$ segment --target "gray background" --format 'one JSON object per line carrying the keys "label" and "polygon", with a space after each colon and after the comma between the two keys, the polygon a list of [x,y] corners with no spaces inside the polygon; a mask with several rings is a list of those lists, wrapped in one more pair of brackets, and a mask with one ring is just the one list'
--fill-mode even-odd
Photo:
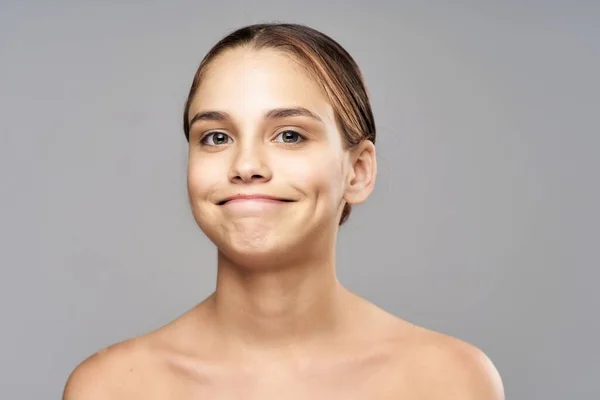
{"label": "gray background", "polygon": [[379,178],[374,196],[356,210],[340,235],[338,276],[345,285],[382,307],[410,321],[466,340],[482,348],[499,368],[509,399],[591,399],[600,397],[600,375],[598,302],[599,149],[600,6],[594,1],[415,2],[267,1],[107,2],[2,2],[0,12],[0,245],[0,399],[58,399],[68,374],[79,361],[103,346],[151,330],[195,305],[215,288],[215,250],[194,223],[185,197],[186,143],[181,128],[181,113],[194,70],[209,47],[232,29],[252,23],[278,20],[305,23],[330,35],[348,49],[364,70],[378,126]]}

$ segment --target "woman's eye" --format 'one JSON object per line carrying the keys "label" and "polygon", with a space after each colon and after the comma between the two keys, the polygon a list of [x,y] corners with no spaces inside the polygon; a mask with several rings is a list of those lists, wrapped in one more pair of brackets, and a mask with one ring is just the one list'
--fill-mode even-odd
{"label": "woman's eye", "polygon": [[201,143],[204,144],[211,146],[215,146],[232,143],[231,142],[231,138],[226,134],[221,132],[214,132],[207,135],[202,138]]}
{"label": "woman's eye", "polygon": [[281,132],[277,137],[275,141],[277,142],[284,143],[297,143],[302,142],[304,139],[305,141],[304,137],[297,132],[291,130],[288,130]]}

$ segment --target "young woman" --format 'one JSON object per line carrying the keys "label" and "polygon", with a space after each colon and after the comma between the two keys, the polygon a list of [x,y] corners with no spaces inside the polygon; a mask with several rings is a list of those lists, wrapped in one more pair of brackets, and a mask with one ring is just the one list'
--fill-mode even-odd
{"label": "young woman", "polygon": [[375,151],[375,124],[361,73],[350,55],[334,40],[306,26],[287,24],[260,24],[239,29],[221,40],[204,58],[193,80],[184,114],[184,131],[189,144],[188,192],[193,217],[218,250],[218,278],[215,292],[191,310],[154,332],[110,346],[82,362],[69,377],[64,394],[65,400],[152,399],[456,399],[498,400],[504,398],[500,377],[489,359],[477,348],[455,338],[421,328],[388,313],[345,289],[335,277],[335,250],[338,228],[350,215],[351,205],[365,201],[373,189],[377,170]]}

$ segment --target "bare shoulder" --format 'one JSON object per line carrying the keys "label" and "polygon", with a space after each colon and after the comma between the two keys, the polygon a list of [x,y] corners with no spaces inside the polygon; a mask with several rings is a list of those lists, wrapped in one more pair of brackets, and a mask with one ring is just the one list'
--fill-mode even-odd
{"label": "bare shoulder", "polygon": [[482,350],[471,344],[448,335],[415,326],[409,340],[411,350],[408,357],[402,357],[405,363],[411,364],[410,379],[421,398],[428,399],[495,400],[505,400],[504,391],[502,381],[498,371],[490,359]]}
{"label": "bare shoulder", "polygon": [[198,333],[204,328],[196,322],[201,318],[192,310],[169,323],[155,330],[131,339],[117,343],[99,351],[81,362],[70,375],[64,389],[63,400],[116,400],[125,399],[129,400],[158,398],[172,389],[173,370],[170,366],[184,364],[190,357],[186,356],[193,353],[193,345],[198,342]]}
{"label": "bare shoulder", "polygon": [[112,400],[137,398],[135,392],[139,387],[143,387],[143,378],[147,374],[148,366],[145,345],[142,338],[137,338],[118,343],[101,350],[86,359],[77,366],[70,375],[64,388],[63,400]]}

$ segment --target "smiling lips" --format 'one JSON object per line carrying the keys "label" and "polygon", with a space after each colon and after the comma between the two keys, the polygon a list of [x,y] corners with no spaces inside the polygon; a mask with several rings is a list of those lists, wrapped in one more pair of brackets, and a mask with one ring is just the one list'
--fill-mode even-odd
{"label": "smiling lips", "polygon": [[284,204],[294,202],[291,200],[273,196],[261,194],[239,194],[227,198],[219,202],[218,205],[232,212],[241,213],[250,213],[267,211]]}
{"label": "smiling lips", "polygon": [[232,196],[228,197],[218,203],[218,205],[224,205],[231,202],[248,201],[252,201],[275,202],[292,202],[292,200],[282,198],[263,194],[239,194]]}

